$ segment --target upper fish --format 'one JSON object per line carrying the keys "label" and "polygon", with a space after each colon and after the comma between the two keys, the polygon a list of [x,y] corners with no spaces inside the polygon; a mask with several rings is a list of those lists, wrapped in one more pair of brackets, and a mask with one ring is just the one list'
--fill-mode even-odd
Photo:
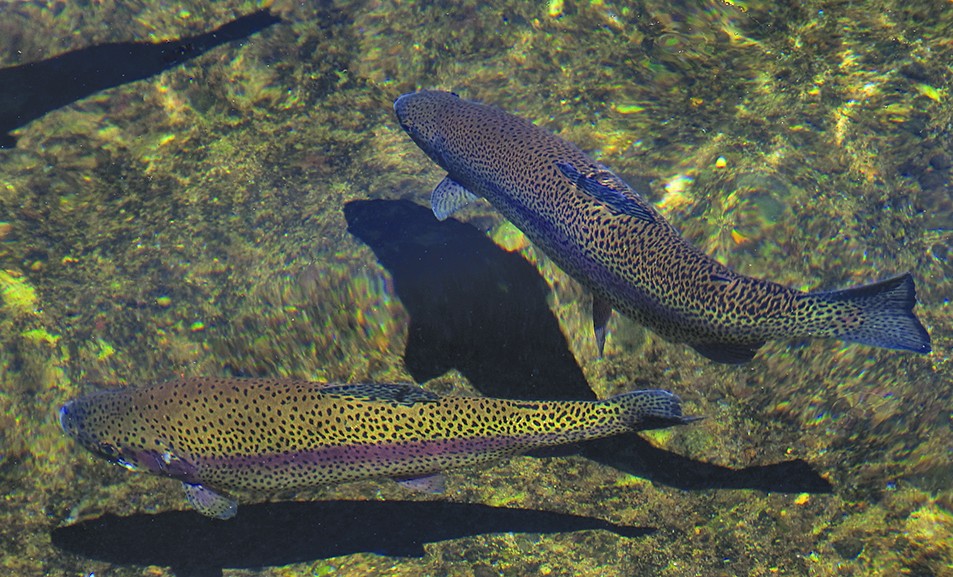
{"label": "upper fish", "polygon": [[591,290],[593,324],[600,356],[605,342],[605,325],[614,309],[652,329],[668,341],[687,344],[711,360],[726,363],[749,362],[768,339],[830,338],[880,347],[926,353],[931,351],[930,336],[912,311],[916,301],[914,281],[909,273],[872,284],[829,292],[805,292],[737,273],[694,247],[627,183],[572,144],[526,120],[488,105],[465,100],[452,93],[426,90],[402,95],[393,103],[398,122],[420,148],[449,174],[433,190],[431,201],[434,213],[441,221],[476,198],[485,198],[568,274]]}
{"label": "upper fish", "polygon": [[269,495],[284,491],[369,478],[392,478],[414,489],[439,491],[442,485],[441,471],[490,462],[538,448],[610,436],[625,432],[686,423],[696,419],[682,415],[679,398],[664,390],[633,391],[601,401],[525,401],[469,397],[441,397],[415,385],[381,383],[333,385],[298,380],[190,378],[142,387],[103,391],[72,400],[59,410],[60,423],[65,432],[94,454],[125,467],[182,481],[190,505],[205,515],[222,519],[236,515],[236,493],[251,492]]}

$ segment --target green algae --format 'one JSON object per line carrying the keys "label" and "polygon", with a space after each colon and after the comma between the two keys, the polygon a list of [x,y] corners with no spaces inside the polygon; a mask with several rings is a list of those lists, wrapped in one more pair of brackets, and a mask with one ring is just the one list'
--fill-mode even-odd
{"label": "green algae", "polygon": [[0,297],[2,297],[3,306],[8,310],[10,315],[17,316],[35,314],[35,309],[37,302],[36,291],[25,278],[19,275],[14,275],[7,271],[0,270]]}
{"label": "green algae", "polygon": [[41,328],[27,330],[21,333],[21,337],[33,343],[43,343],[49,345],[55,345],[60,338],[60,335],[54,335]]}

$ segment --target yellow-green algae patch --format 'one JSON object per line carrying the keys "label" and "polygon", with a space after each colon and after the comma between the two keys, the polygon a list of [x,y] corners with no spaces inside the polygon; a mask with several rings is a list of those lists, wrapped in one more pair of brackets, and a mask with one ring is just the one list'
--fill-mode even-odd
{"label": "yellow-green algae patch", "polygon": [[36,291],[22,275],[12,273],[6,270],[0,270],[0,296],[6,309],[15,316],[21,316],[35,313],[37,301]]}
{"label": "yellow-green algae patch", "polygon": [[61,337],[57,335],[52,334],[45,329],[42,328],[28,329],[20,334],[25,339],[33,343],[40,343],[50,345],[55,345]]}

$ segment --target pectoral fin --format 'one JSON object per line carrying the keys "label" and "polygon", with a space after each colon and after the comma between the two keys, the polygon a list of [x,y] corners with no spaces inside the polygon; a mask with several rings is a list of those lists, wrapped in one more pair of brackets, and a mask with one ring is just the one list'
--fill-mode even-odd
{"label": "pectoral fin", "polygon": [[455,212],[477,199],[477,196],[458,183],[447,176],[434,189],[431,196],[431,203],[433,212],[439,221],[443,221]]}
{"label": "pectoral fin", "polygon": [[425,493],[434,494],[444,493],[447,480],[444,475],[438,473],[436,474],[419,477],[405,478],[399,478],[394,480],[406,488]]}
{"label": "pectoral fin", "polygon": [[201,485],[193,484],[183,483],[183,487],[185,491],[188,503],[197,511],[206,516],[222,520],[229,519],[235,516],[237,512],[237,502],[234,500],[217,493]]}
{"label": "pectoral fin", "polygon": [[594,332],[598,351],[600,359],[603,356],[606,337],[606,326],[612,312],[611,304],[604,300],[599,296],[593,295],[592,306],[592,316]]}

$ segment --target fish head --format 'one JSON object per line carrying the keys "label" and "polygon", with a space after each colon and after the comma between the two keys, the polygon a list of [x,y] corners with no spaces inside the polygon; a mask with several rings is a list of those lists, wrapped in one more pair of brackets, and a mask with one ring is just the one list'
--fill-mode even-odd
{"label": "fish head", "polygon": [[93,454],[107,461],[134,471],[141,471],[191,482],[195,480],[195,467],[179,456],[167,442],[152,432],[145,421],[138,419],[135,407],[129,400],[126,391],[104,391],[69,401],[59,409],[59,421],[64,432]]}
{"label": "fish head", "polygon": [[124,446],[121,437],[114,432],[108,416],[103,409],[103,401],[115,395],[114,393],[104,392],[99,394],[73,399],[62,406],[59,410],[59,417],[61,428],[82,446],[99,457],[116,464],[132,469],[139,468],[134,459],[130,459],[133,453],[129,447]]}
{"label": "fish head", "polygon": [[395,100],[394,105],[395,114],[401,126],[418,146],[437,163],[446,168],[444,161],[446,140],[444,133],[446,123],[444,119],[448,113],[461,104],[461,99],[455,94],[449,92],[425,90],[402,95]]}

